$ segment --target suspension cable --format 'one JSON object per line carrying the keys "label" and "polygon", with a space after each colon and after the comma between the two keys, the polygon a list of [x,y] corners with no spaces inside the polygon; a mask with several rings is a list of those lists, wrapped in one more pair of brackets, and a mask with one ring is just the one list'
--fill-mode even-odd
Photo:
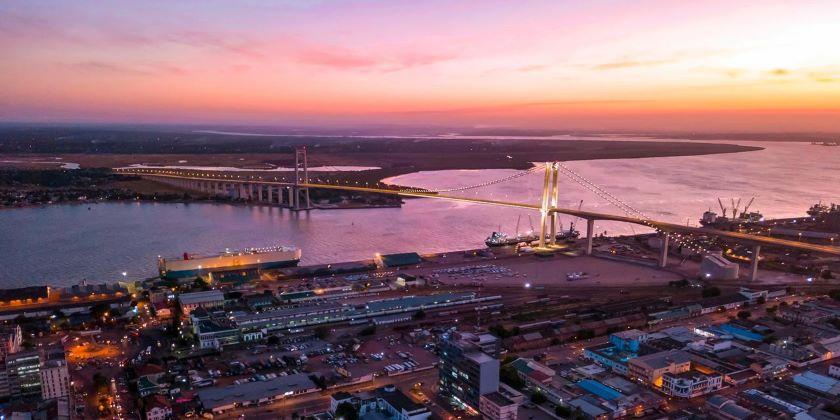
{"label": "suspension cable", "polygon": [[[610,203],[617,207],[628,215],[636,217],[645,225],[653,229],[659,233],[665,233],[662,229],[656,226],[648,216],[641,211],[611,194],[593,182],[574,171],[563,163],[558,161],[558,168],[571,179]],[[697,243],[693,237],[674,232],[668,234],[672,235],[677,243],[686,247],[693,251],[701,254],[709,251]]]}

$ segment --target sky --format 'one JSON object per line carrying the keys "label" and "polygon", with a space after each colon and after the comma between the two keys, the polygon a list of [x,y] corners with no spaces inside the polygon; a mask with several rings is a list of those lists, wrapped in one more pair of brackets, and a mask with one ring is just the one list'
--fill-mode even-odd
{"label": "sky", "polygon": [[783,131],[840,131],[840,1],[642,0],[638,1],[488,0],[339,0],[69,1],[7,0],[0,2],[0,121],[142,123],[251,124],[332,126],[374,124],[541,128],[578,130]]}

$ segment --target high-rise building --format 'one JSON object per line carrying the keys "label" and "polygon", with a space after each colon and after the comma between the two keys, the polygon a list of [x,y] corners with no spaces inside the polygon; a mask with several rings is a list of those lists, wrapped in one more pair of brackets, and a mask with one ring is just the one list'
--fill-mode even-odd
{"label": "high-rise building", "polygon": [[70,380],[68,368],[64,352],[62,348],[57,348],[45,350],[40,370],[41,384],[41,395],[43,400],[64,397],[69,395]]}
{"label": "high-rise building", "polygon": [[439,387],[441,395],[450,399],[453,404],[459,406],[466,406],[478,412],[480,405],[480,396],[498,391],[500,363],[498,359],[501,344],[498,338],[490,334],[478,334],[453,332],[442,344],[441,349],[439,367]]}
{"label": "high-rise building", "polygon": [[14,398],[19,397],[24,397],[41,394],[41,377],[40,373],[41,365],[41,358],[39,352],[35,350],[28,350],[8,355],[6,358],[6,370],[9,387],[9,395]]}

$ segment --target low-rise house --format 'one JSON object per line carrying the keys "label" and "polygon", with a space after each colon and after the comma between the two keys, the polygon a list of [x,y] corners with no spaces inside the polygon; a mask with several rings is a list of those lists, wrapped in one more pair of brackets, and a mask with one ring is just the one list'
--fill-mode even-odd
{"label": "low-rise house", "polygon": [[173,414],[171,406],[164,396],[156,394],[145,399],[145,410],[146,420],[166,420],[171,419]]}
{"label": "low-rise house", "polygon": [[219,290],[211,290],[206,291],[178,294],[178,299],[183,315],[188,316],[193,309],[199,308],[206,308],[204,309],[222,307],[225,302],[225,297],[223,292]]}
{"label": "low-rise house", "polygon": [[334,416],[339,406],[343,404],[349,404],[355,408],[360,419],[399,420],[425,420],[431,417],[431,412],[426,406],[416,403],[391,384],[370,392],[354,394],[343,392],[336,393],[331,396],[330,411]]}
{"label": "low-rise house", "polygon": [[519,406],[517,403],[509,399],[499,392],[488,393],[480,397],[479,410],[483,418],[489,420],[516,420]]}
{"label": "low-rise house", "polygon": [[750,420],[758,417],[755,413],[748,409],[739,405],[735,402],[720,395],[714,395],[709,397],[706,403],[710,409],[714,416],[726,420]]}

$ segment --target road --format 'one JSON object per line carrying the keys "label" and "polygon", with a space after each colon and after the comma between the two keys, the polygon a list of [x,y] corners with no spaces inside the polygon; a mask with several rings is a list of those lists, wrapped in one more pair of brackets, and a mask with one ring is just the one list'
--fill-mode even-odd
{"label": "road", "polygon": [[[438,374],[437,368],[422,371],[409,373],[393,377],[380,377],[366,383],[336,388],[298,396],[293,398],[280,400],[272,404],[238,409],[215,416],[214,419],[237,419],[241,418],[259,420],[292,418],[294,413],[303,416],[328,411],[330,403],[330,395],[337,392],[342,391],[353,393],[373,390],[389,384],[395,385],[407,395],[412,396],[409,390],[415,383],[422,382],[424,387],[437,382]],[[442,410],[438,407],[432,407],[440,415]]]}

